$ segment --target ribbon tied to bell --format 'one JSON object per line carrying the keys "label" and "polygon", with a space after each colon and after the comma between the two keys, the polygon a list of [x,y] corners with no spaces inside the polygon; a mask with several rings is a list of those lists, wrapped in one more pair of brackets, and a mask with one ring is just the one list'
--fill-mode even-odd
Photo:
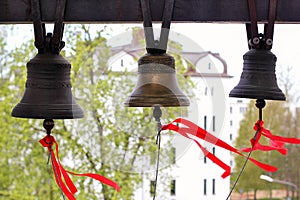
{"label": "ribbon tied to bell", "polygon": [[[256,139],[252,138],[250,141],[252,146],[253,147],[240,149],[244,152],[248,152],[257,150],[266,151],[272,151],[276,150],[277,151],[283,155],[286,155],[288,151],[286,148],[284,148],[285,143],[296,144],[300,144],[300,139],[296,138],[283,137],[281,136],[273,135],[270,130],[269,130],[263,127],[264,123],[262,120],[258,120],[253,127],[255,131],[258,131]],[[263,145],[259,142],[259,138],[260,140],[261,136],[264,136],[270,140],[269,145]]]}
{"label": "ribbon tied to bell", "polygon": [[[51,135],[47,134],[46,136],[39,141],[42,145],[43,146],[48,148],[49,154],[49,158],[51,158],[52,167],[56,182],[59,187],[64,195],[70,200],[76,200],[75,196],[74,195],[77,191],[77,189],[70,177],[69,174],[77,176],[82,176],[89,177],[98,181],[102,183],[110,186],[114,188],[119,192],[120,188],[118,184],[107,178],[98,174],[88,173],[80,174],[68,171],[64,169],[60,162],[58,153],[59,151],[58,144],[54,137]],[[56,153],[54,153],[52,146],[55,145],[55,149]]]}
{"label": "ribbon tied to bell", "polygon": [[[231,167],[226,164],[220,159],[218,157],[211,153],[204,147],[200,144],[200,142],[192,137],[193,136],[199,139],[201,139],[215,145],[227,150],[235,153],[241,156],[246,157],[242,152],[223,141],[190,121],[182,118],[177,118],[172,122],[168,124],[162,126],[161,131],[167,130],[174,131],[187,138],[195,142],[200,148],[203,152],[205,156],[220,167],[226,171],[222,174],[222,178],[225,178],[230,175],[231,171]],[[275,172],[277,169],[276,167],[260,162],[252,158],[249,158],[249,160],[259,167],[267,171],[271,172]],[[262,134],[269,134],[262,131]],[[280,145],[280,143],[277,144]]]}

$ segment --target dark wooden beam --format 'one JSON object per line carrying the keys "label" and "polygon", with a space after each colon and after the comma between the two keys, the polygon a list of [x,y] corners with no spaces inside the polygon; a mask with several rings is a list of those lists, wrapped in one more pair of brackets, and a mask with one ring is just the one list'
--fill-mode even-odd
{"label": "dark wooden beam", "polygon": [[[142,17],[140,5],[140,0],[67,0],[65,19],[67,23],[123,23],[142,22]],[[249,21],[249,16],[248,11],[247,0],[175,0],[175,4],[173,17],[173,21],[178,22],[196,22],[203,23],[207,22],[228,23],[243,23]],[[30,0],[0,0],[0,23],[31,23],[31,19],[30,15],[31,11]],[[300,23],[300,0],[278,0],[276,23]],[[40,0],[42,17],[44,22],[54,22],[55,4],[56,0]],[[152,15],[153,21],[160,21],[162,16],[163,4],[164,0],[150,0],[152,11]],[[268,4],[269,0],[256,0],[258,20],[261,22],[267,20]]]}

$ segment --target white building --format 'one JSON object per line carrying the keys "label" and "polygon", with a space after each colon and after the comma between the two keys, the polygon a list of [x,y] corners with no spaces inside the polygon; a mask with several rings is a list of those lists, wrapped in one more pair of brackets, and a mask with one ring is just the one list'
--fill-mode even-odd
{"label": "white building", "polygon": [[[188,116],[177,116],[187,118],[231,145],[237,133],[239,122],[235,119],[242,119],[241,115],[245,112],[247,102],[234,98],[229,100],[228,95],[231,88],[227,88],[231,77],[227,73],[227,66],[225,61],[221,58],[219,54],[205,51],[200,47],[187,38],[177,33],[170,32],[170,40],[174,41],[182,45],[182,56],[196,67],[195,69],[191,68],[187,71],[186,75],[191,77],[196,86],[193,90],[190,100],[191,104],[188,109]],[[158,200],[164,199],[173,200],[216,200],[225,199],[229,193],[230,189],[230,177],[223,179],[221,176],[224,170],[205,157],[199,147],[193,142],[177,134],[175,137],[170,137],[172,147],[172,151],[175,156],[171,164],[167,166],[161,166],[158,179],[156,196]],[[109,66],[114,71],[120,71],[125,70],[134,72],[138,70],[136,60],[145,49],[137,41],[143,37],[143,32],[141,29],[136,36],[138,39],[132,37],[131,31],[111,39],[112,55],[109,62]],[[135,194],[135,199],[140,200],[153,200],[153,186],[155,178],[155,171],[148,171],[143,174],[143,181],[139,188]],[[201,144],[208,150],[213,153],[225,163],[230,166],[233,163],[230,152],[207,142],[202,141]],[[126,40],[125,44],[119,45],[117,43]],[[155,162],[150,164],[155,168]]]}

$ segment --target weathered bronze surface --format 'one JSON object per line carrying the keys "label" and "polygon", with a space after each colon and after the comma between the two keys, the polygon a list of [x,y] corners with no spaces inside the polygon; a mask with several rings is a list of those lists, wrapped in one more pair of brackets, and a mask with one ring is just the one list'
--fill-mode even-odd
{"label": "weathered bronze surface", "polygon": [[64,57],[59,54],[54,54],[46,51],[45,53],[37,55],[27,63],[27,74],[26,89],[23,97],[13,110],[11,116],[25,118],[50,119],[65,119],[82,118],[84,114],[80,106],[75,101],[71,91],[70,74],[71,65]]}
{"label": "weathered bronze surface", "polygon": [[243,70],[240,80],[237,86],[230,92],[229,96],[233,97],[247,98],[256,99],[285,100],[285,96],[280,89],[277,84],[277,80],[275,72],[275,67],[277,58],[270,50],[260,49],[252,49],[246,53],[243,57],[244,61]]}
{"label": "weathered bronze surface", "polygon": [[175,62],[173,57],[167,54],[147,54],[139,59],[138,64],[138,80],[134,90],[132,94],[126,99],[125,105],[131,107],[151,107],[157,105],[166,107],[189,106],[189,100],[187,96],[181,91],[178,85],[175,74]]}

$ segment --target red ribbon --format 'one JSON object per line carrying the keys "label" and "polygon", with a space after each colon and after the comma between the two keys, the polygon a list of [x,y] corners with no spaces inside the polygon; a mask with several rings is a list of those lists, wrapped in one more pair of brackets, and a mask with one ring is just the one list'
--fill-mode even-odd
{"label": "red ribbon", "polygon": [[[213,144],[223,148],[244,157],[247,157],[238,150],[225,142],[219,139],[205,130],[201,128],[192,122],[188,120],[181,118],[177,118],[172,122],[166,125],[162,126],[161,130],[169,130],[174,131],[189,139],[193,140],[200,148],[203,152],[205,156],[226,171],[222,174],[222,178],[225,178],[230,175],[231,169],[232,168],[223,162],[213,154],[208,151],[196,140],[190,137],[189,135],[192,135],[200,139],[202,139]],[[272,172],[274,172],[278,169],[276,167],[266,164],[260,162],[252,158],[249,158],[249,160],[259,167],[267,171]],[[184,127],[179,127],[178,123],[184,125]]]}
{"label": "red ribbon", "polygon": [[[107,178],[103,176],[96,174],[91,173],[79,174],[65,170],[61,164],[59,160],[58,152],[59,152],[58,148],[58,144],[54,137],[50,135],[47,135],[39,141],[42,145],[42,146],[47,147],[51,157],[53,171],[57,185],[61,188],[62,191],[69,200],[75,200],[77,199],[73,196],[77,191],[77,189],[68,174],[71,174],[77,176],[84,176],[92,178],[101,182],[114,188],[118,191],[120,191],[120,188],[118,184]],[[52,147],[54,143],[56,147],[56,156],[53,151]]]}
{"label": "red ribbon", "polygon": [[[290,138],[273,135],[268,129],[263,128],[264,122],[260,120],[258,120],[254,126],[254,130],[257,131],[258,131],[256,140],[253,137],[250,141],[252,146],[252,148],[242,148],[244,149],[240,149],[245,152],[248,152],[252,150],[271,151],[276,150],[280,153],[284,155],[286,155],[288,150],[285,148],[284,147],[285,143],[296,144],[300,144],[300,139],[296,138]],[[270,144],[268,145],[263,145],[259,143],[259,140],[262,135],[270,139]]]}

